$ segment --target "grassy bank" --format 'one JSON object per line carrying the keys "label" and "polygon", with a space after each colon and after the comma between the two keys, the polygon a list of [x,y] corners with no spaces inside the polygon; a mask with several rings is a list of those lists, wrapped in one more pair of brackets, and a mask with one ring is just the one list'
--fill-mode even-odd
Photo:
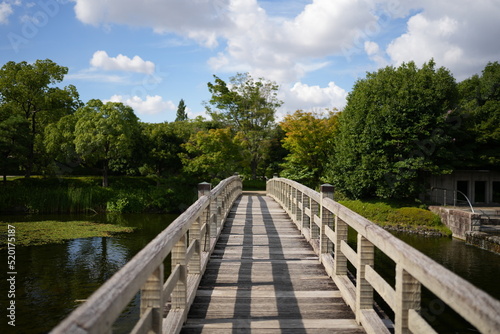
{"label": "grassy bank", "polygon": [[179,179],[161,180],[159,186],[156,179],[144,177],[110,177],[110,186],[106,188],[100,187],[101,177],[82,177],[38,178],[34,177],[29,179],[21,178],[9,181],[5,184],[0,185],[0,213],[18,212],[31,213],[67,213],[90,212],[154,212],[169,213],[182,211],[194,202],[196,198],[196,185]]}
{"label": "grassy bank", "polygon": [[[128,233],[133,232],[133,228],[120,226],[111,224],[103,224],[90,222],[76,221],[60,222],[62,221],[42,221],[38,222],[30,222],[0,223],[0,228],[4,231],[8,231],[8,225],[15,227],[15,242],[16,246],[34,246],[58,243],[62,243],[68,240],[79,238],[100,237],[110,237],[118,233]],[[7,235],[2,233],[0,241],[0,249],[6,248]]]}
{"label": "grassy bank", "polygon": [[451,232],[448,227],[441,223],[440,217],[426,209],[420,207],[412,206],[408,203],[402,203],[393,201],[371,200],[364,201],[358,200],[346,200],[339,202],[342,204],[366,218],[379,225],[387,229],[429,235],[436,235],[451,236]]}

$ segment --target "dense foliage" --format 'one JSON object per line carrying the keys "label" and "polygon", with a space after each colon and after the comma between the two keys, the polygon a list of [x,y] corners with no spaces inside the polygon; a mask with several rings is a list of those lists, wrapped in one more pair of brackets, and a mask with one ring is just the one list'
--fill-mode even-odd
{"label": "dense foliage", "polygon": [[368,73],[365,79],[358,80],[349,96],[347,105],[339,119],[340,126],[334,154],[326,178],[334,183],[339,190],[351,197],[399,197],[414,196],[419,193],[424,173],[440,173],[447,171],[451,145],[450,129],[453,125],[448,120],[448,116],[457,105],[458,97],[455,80],[449,71],[443,68],[435,69],[435,64],[431,61],[419,69],[412,61],[397,68],[389,67],[381,69],[374,73]]}
{"label": "dense foliage", "polygon": [[[419,68],[412,62],[380,69],[357,81],[342,112],[328,111],[313,113],[300,110],[276,122],[276,110],[281,106],[276,83],[262,78],[254,79],[248,73],[236,74],[228,83],[216,76],[207,84],[211,97],[205,106],[211,120],[202,118],[188,119],[184,100],[179,101],[176,121],[153,124],[140,122],[131,108],[123,104],[91,100],[83,105],[74,86],[58,88],[68,70],[48,60],[39,60],[32,64],[8,62],[0,70],[0,171],[4,176],[24,174],[28,179],[31,175],[56,176],[59,181],[67,175],[102,175],[102,186],[113,188],[113,181],[108,182],[108,175],[146,176],[152,183],[146,187],[148,192],[153,193],[152,187],[162,188],[166,178],[172,184],[195,184],[201,181],[214,182],[238,172],[246,179],[263,179],[277,173],[316,188],[322,182],[332,183],[338,192],[352,198],[380,197],[389,198],[415,197],[422,189],[426,175],[448,173],[454,169],[481,168],[500,169],[500,63],[488,63],[482,73],[458,83],[446,68],[437,68],[432,60]],[[130,191],[128,197],[117,191],[110,197],[104,196],[95,207],[112,211],[135,211],[137,207],[146,207],[151,198],[148,194]],[[60,201],[71,201],[71,196],[77,196],[73,187],[63,187],[58,190]],[[157,202],[148,209],[165,211],[167,204]],[[92,190],[93,199],[101,197],[99,190]],[[32,211],[45,211],[42,207]]]}

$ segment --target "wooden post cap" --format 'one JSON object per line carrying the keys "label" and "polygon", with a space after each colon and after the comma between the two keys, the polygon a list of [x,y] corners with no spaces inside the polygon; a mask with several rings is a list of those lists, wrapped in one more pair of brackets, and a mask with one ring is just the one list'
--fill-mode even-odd
{"label": "wooden post cap", "polygon": [[324,184],[320,186],[321,192],[324,193],[333,193],[334,191],[334,186],[330,184]]}
{"label": "wooden post cap", "polygon": [[207,182],[203,182],[198,184],[198,190],[201,191],[210,191],[211,189],[211,184]]}

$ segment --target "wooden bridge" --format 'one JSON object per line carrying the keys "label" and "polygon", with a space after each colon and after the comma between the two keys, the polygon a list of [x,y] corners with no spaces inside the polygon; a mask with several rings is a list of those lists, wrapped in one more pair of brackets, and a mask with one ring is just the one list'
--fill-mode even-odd
{"label": "wooden bridge", "polygon": [[[428,289],[444,303],[453,309],[482,333],[498,333],[500,326],[500,302],[493,298],[369,221],[334,201],[332,186],[324,185],[319,193],[293,181],[275,177],[268,182],[267,194],[242,194],[241,179],[235,175],[223,181],[211,191],[209,184],[203,183],[199,185],[199,199],[78,308],[54,329],[51,333],[111,333],[114,322],[139,290],[141,294],[140,318],[131,333],[393,333],[437,333],[420,315],[422,285]],[[375,269],[375,249],[379,250],[395,262],[394,284],[388,283]],[[393,320],[381,317],[374,302],[375,290],[394,313]],[[358,235],[354,249],[346,242],[349,227]],[[164,262],[170,255],[171,273],[164,278]],[[353,274],[348,271],[348,262],[351,266]]]}

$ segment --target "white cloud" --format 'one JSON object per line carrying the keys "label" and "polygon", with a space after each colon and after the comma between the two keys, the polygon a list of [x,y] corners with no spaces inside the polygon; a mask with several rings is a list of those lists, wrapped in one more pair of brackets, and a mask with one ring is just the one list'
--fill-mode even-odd
{"label": "white cloud", "polygon": [[96,73],[90,70],[82,70],[82,71],[72,74],[71,73],[65,76],[65,80],[80,80],[89,81],[102,82],[120,84],[129,84],[129,78],[123,76],[115,75],[108,75],[100,73]]}
{"label": "white cloud", "polygon": [[415,8],[421,8],[420,12],[414,15],[408,20],[406,33],[394,39],[387,48],[387,53],[396,65],[413,60],[419,65],[434,58],[438,66],[444,66],[450,69],[458,81],[481,71],[488,61],[498,60],[500,55],[500,44],[496,42],[500,31],[500,2],[496,0],[487,0],[475,2],[464,0],[449,1],[445,2],[426,0],[421,0],[414,3]]}
{"label": "white cloud", "polygon": [[135,26],[149,27],[158,33],[174,32],[196,40],[207,46],[216,46],[218,31],[227,26],[229,21],[225,19],[225,10],[230,0],[189,0],[185,1],[171,0],[160,0],[144,2],[135,0],[75,0],[75,12],[78,19],[85,23],[97,26],[101,25],[105,26],[109,24],[121,24]]}
{"label": "white cloud", "polygon": [[338,86],[333,82],[329,82],[328,87],[321,87],[317,85],[311,86],[297,81],[289,90],[285,91],[286,106],[285,104],[284,107],[287,111],[292,112],[299,109],[304,110],[309,110],[319,108],[336,108],[341,109],[345,106],[347,94],[345,90]]}
{"label": "white cloud", "polygon": [[90,63],[93,67],[111,71],[116,70],[121,71],[136,72],[141,73],[150,74],[154,73],[155,69],[155,64],[150,61],[145,61],[138,56],[134,56],[132,59],[124,55],[120,54],[116,57],[109,57],[105,51],[96,51],[91,59]]}
{"label": "white cloud", "polygon": [[234,24],[235,28],[224,32],[227,43],[226,49],[208,62],[213,69],[230,71],[236,67],[241,67],[245,65],[250,68],[251,75],[262,76],[280,82],[293,82],[298,80],[308,73],[322,68],[328,62],[315,60],[331,55],[341,53],[345,44],[349,44],[359,33],[367,25],[375,21],[375,16],[370,12],[371,7],[367,1],[361,0],[356,1],[348,0],[331,1],[327,0],[316,0],[304,7],[303,11],[294,18],[275,20],[266,13],[255,0],[233,0],[231,4],[229,15]]}
{"label": "white cloud", "polygon": [[125,104],[133,108],[136,113],[140,115],[154,115],[162,113],[169,111],[177,110],[177,108],[172,101],[164,101],[162,97],[158,95],[153,96],[147,95],[144,101],[141,97],[135,96],[130,97],[119,95],[113,95],[108,101],[115,102],[120,102]]}
{"label": "white cloud", "polygon": [[376,63],[378,67],[383,67],[388,65],[388,61],[385,58],[385,53],[382,51],[377,43],[372,41],[365,41],[364,46],[365,51],[369,58]]}
{"label": "white cloud", "polygon": [[8,19],[9,17],[13,12],[12,6],[9,3],[3,2],[1,3],[0,4],[0,24],[8,24]]}

